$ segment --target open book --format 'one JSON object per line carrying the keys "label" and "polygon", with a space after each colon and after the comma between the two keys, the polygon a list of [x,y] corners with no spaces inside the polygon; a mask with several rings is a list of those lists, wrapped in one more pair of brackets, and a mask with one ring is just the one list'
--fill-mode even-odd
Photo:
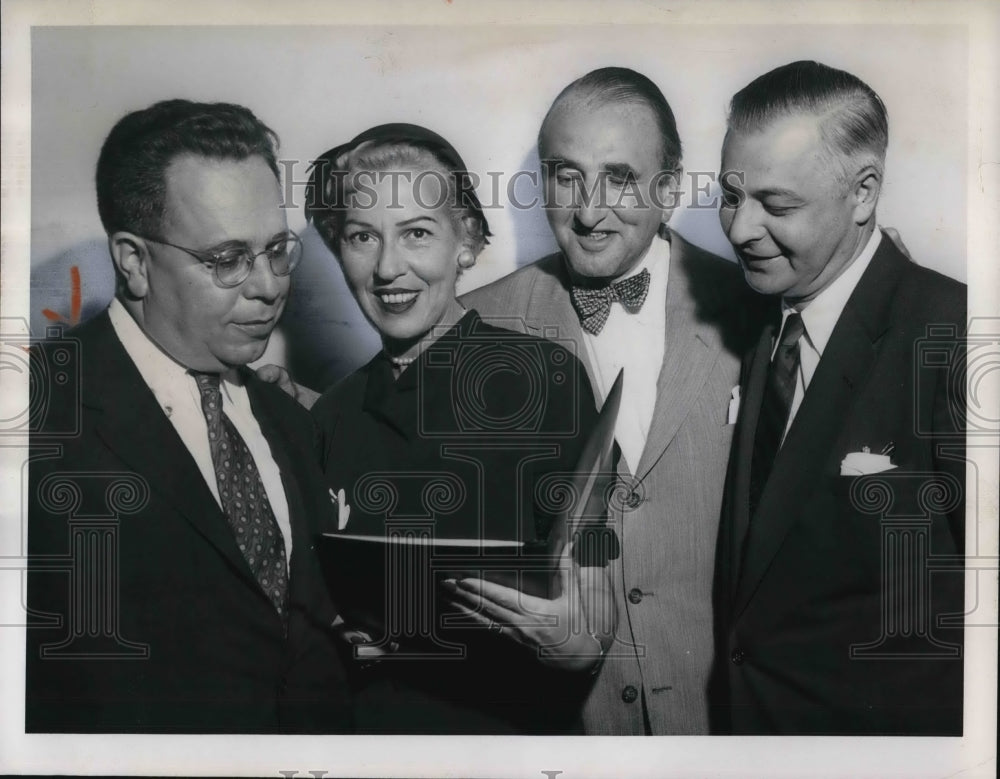
{"label": "open book", "polygon": [[583,449],[565,494],[572,497],[557,515],[546,541],[536,542],[475,538],[442,538],[427,534],[402,531],[376,536],[338,532],[322,534],[317,548],[327,585],[344,619],[354,625],[380,630],[392,625],[422,623],[433,610],[442,580],[467,577],[484,578],[529,594],[546,598],[559,596],[559,559],[566,542],[573,539],[585,518],[604,515],[608,480],[613,477],[614,431],[621,399],[622,372],[619,372]]}

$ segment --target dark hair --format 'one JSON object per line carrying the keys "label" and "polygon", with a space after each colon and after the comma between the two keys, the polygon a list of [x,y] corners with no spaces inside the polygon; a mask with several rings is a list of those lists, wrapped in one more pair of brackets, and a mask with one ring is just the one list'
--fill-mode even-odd
{"label": "dark hair", "polygon": [[592,71],[574,81],[562,90],[550,106],[539,131],[539,147],[547,122],[558,106],[568,99],[583,100],[599,106],[620,103],[644,104],[652,112],[660,133],[661,145],[661,164],[664,171],[679,171],[681,166],[682,148],[674,115],[663,93],[649,78],[631,69],[620,67],[607,67]]}
{"label": "dark hair", "polygon": [[226,103],[202,103],[176,99],[159,102],[145,109],[128,114],[118,121],[104,141],[97,164],[96,181],[99,215],[108,235],[121,230],[152,236],[159,233],[165,207],[166,169],[178,155],[191,154],[214,159],[239,161],[255,156],[261,157],[278,178],[276,155],[278,136],[245,107]]}
{"label": "dark hair", "polygon": [[[757,78],[735,94],[731,101],[728,122],[728,132],[754,132],[783,117],[799,114],[810,114],[820,119],[820,134],[830,153],[842,163],[846,158],[867,157],[866,161],[882,172],[888,139],[888,119],[885,106],[874,90],[854,75],[813,61],[798,61],[777,68]],[[844,175],[852,174],[845,169]]]}
{"label": "dark hair", "polygon": [[488,237],[492,235],[470,173],[458,152],[443,137],[424,127],[402,123],[393,123],[370,128],[346,143],[326,151],[313,162],[305,197],[306,220],[313,223],[327,247],[338,256],[337,242],[345,219],[349,196],[347,173],[357,170],[374,172],[418,166],[439,166],[447,175],[443,177],[447,190],[445,203],[450,203],[456,221],[476,254],[489,242]]}

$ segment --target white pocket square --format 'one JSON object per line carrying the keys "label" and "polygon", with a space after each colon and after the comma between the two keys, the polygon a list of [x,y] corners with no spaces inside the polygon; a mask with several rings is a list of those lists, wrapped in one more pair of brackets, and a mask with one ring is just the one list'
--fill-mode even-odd
{"label": "white pocket square", "polygon": [[740,388],[738,384],[731,390],[731,399],[728,407],[727,424],[730,425],[735,424],[738,418],[740,403]]}
{"label": "white pocket square", "polygon": [[853,476],[875,474],[894,469],[898,467],[891,462],[890,456],[886,454],[873,454],[867,451],[849,453],[841,462],[840,476]]}

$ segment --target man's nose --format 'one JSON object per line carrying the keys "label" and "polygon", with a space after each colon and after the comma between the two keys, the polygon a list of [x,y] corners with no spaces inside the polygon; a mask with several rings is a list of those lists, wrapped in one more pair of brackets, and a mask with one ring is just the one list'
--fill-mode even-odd
{"label": "man's nose", "polygon": [[249,275],[243,284],[243,294],[249,299],[258,299],[271,303],[278,299],[288,288],[289,276],[276,276],[270,267],[270,263],[265,255],[261,254],[254,261],[251,267]]}
{"label": "man's nose", "polygon": [[609,207],[605,181],[603,177],[598,177],[591,181],[581,181],[574,193],[574,216],[581,226],[589,229],[595,227],[606,215]]}
{"label": "man's nose", "polygon": [[737,247],[749,244],[764,237],[766,232],[762,223],[760,206],[748,198],[743,198],[737,205],[729,206],[723,206],[720,210],[720,221],[730,243]]}

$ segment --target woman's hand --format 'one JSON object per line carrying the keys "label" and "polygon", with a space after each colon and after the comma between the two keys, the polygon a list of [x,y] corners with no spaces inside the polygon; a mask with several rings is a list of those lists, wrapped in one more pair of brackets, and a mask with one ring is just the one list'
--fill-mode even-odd
{"label": "woman's hand", "polygon": [[265,382],[275,384],[305,408],[309,410],[321,394],[305,386],[295,383],[291,378],[287,370],[275,364],[267,364],[256,369],[256,374],[259,379]]}
{"label": "woman's hand", "polygon": [[561,594],[555,599],[540,598],[483,579],[473,578],[446,581],[444,585],[452,595],[454,605],[472,620],[537,651],[538,658],[544,664],[571,670],[594,669],[601,660],[613,637],[616,622],[615,606],[605,568],[581,567],[572,560],[571,546],[567,543],[560,557]]}

